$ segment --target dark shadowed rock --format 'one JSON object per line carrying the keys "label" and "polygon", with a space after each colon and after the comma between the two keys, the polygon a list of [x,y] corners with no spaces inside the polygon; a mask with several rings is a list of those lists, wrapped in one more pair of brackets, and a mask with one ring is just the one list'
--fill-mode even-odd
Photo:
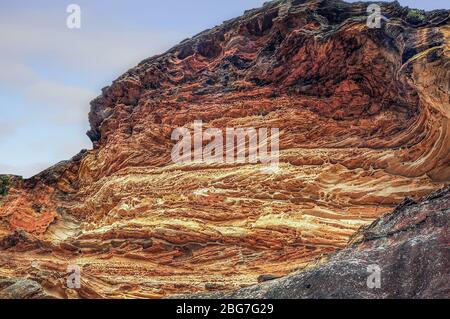
{"label": "dark shadowed rock", "polygon": [[43,287],[38,283],[32,280],[22,279],[0,279],[0,299],[49,299],[52,297],[45,293]]}

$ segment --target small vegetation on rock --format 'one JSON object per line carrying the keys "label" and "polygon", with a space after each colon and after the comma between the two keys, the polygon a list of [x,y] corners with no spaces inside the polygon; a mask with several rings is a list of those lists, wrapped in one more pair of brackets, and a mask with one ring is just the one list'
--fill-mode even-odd
{"label": "small vegetation on rock", "polygon": [[410,9],[407,16],[407,21],[414,24],[418,24],[424,21],[426,17],[425,16],[422,12],[422,11],[415,9]]}
{"label": "small vegetation on rock", "polygon": [[0,176],[0,196],[6,196],[8,193],[10,185],[10,182],[9,177],[5,176]]}

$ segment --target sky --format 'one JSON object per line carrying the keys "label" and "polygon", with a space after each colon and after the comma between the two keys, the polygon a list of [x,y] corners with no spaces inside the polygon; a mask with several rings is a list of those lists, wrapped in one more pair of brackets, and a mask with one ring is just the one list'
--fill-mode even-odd
{"label": "sky", "polygon": [[[69,159],[83,149],[90,149],[92,145],[85,134],[89,127],[88,118],[89,102],[100,94],[102,88],[108,85],[121,74],[147,57],[164,52],[177,43],[202,31],[220,24],[224,21],[241,15],[245,10],[261,6],[266,0],[229,0],[225,1],[211,0],[75,0],[0,0],[0,174],[12,174],[30,177],[62,160]],[[434,9],[450,8],[450,0],[399,0],[402,5],[429,10]],[[81,29],[68,29],[66,22],[68,15],[66,8],[73,3],[81,7]]]}

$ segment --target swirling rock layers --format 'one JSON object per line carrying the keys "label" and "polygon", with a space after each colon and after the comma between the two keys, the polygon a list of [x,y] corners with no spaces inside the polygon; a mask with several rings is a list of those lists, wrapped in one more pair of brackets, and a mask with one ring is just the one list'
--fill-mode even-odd
{"label": "swirling rock layers", "polygon": [[[411,298],[434,299],[450,297],[450,260],[449,245],[450,223],[450,187],[439,191],[417,203],[406,201],[393,212],[381,218],[358,234],[350,247],[337,253],[324,263],[293,275],[264,284],[243,289],[232,294],[216,294],[207,297],[248,298],[282,298],[286,299],[309,298],[365,298],[370,299],[391,298]],[[370,280],[370,274],[375,273],[373,269],[379,272],[379,283]]]}
{"label": "swirling rock layers", "polygon": [[[11,278],[27,277],[39,282],[48,294],[57,297],[83,298],[158,297],[211,290],[226,290],[254,284],[264,275],[283,276],[346,246],[350,237],[361,227],[390,211],[407,197],[418,199],[450,182],[449,11],[423,12],[423,19],[411,21],[409,10],[396,4],[382,4],[382,13],[390,19],[379,29],[368,29],[366,7],[362,4],[312,0],[308,1],[274,1],[185,41],[162,55],[145,60],[122,76],[93,101],[89,117],[94,148],[31,179],[14,183],[0,206],[0,276]],[[204,163],[176,164],[171,161],[172,131],[179,127],[191,128],[195,120],[202,120],[205,128],[278,128],[280,132],[280,170],[275,174],[263,174],[259,164],[210,164]],[[82,289],[70,291],[65,285],[67,264],[82,266]]]}

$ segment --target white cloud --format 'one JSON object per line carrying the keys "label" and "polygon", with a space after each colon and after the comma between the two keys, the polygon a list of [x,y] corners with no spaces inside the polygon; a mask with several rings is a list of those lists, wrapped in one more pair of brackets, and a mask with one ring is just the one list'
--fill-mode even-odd
{"label": "white cloud", "polygon": [[[105,74],[103,83],[107,84],[114,80],[111,74],[118,76],[144,59],[155,54],[160,53],[184,37],[180,34],[173,32],[160,32],[143,31],[128,33],[120,30],[104,29],[91,30],[87,29],[73,30],[67,28],[64,23],[55,28],[45,24],[45,17],[33,18],[22,13],[27,18],[14,16],[2,16],[0,20],[0,86],[4,88],[13,89],[26,99],[32,112],[39,105],[41,114],[47,113],[47,119],[61,123],[87,122],[90,101],[101,93],[100,87],[87,90],[87,84],[73,85],[71,79],[75,78],[78,82],[84,78],[103,78],[100,74]],[[39,74],[39,70],[32,68],[35,61],[40,61],[39,66],[45,70],[43,74]],[[47,70],[59,73],[56,77]],[[76,78],[81,74],[82,78]]]}
{"label": "white cloud", "polygon": [[148,30],[130,33],[119,30],[90,30],[84,29],[72,30],[62,26],[58,28],[43,26],[39,22],[30,21],[26,24],[8,21],[0,21],[0,56],[15,59],[20,57],[44,55],[48,58],[53,58],[55,62],[74,69],[81,69],[91,71],[120,70],[125,71],[135,65],[143,59],[163,51],[184,38],[183,34],[175,32],[152,32]]}
{"label": "white cloud", "polygon": [[0,174],[8,174],[22,176],[25,178],[29,178],[48,168],[53,164],[49,163],[32,163],[28,165],[18,165],[4,164],[0,163]]}
{"label": "white cloud", "polygon": [[14,122],[15,123],[12,122],[0,121],[0,142],[1,142],[16,131],[18,123]]}
{"label": "white cloud", "polygon": [[97,93],[86,89],[74,86],[70,86],[48,81],[41,81],[33,84],[26,88],[25,95],[30,103],[38,104],[40,108],[39,111],[46,113],[47,118],[58,123],[78,123],[87,122],[87,115],[89,111],[89,102],[98,95]]}
{"label": "white cloud", "polygon": [[2,59],[0,59],[0,85],[7,87],[18,87],[29,84],[37,80],[39,78],[32,69],[14,58],[7,58],[2,56]]}
{"label": "white cloud", "polygon": [[[68,159],[82,149],[91,145],[85,134],[88,124],[89,101],[99,95],[101,86],[114,80],[111,75],[118,76],[144,59],[164,51],[184,38],[185,34],[173,32],[142,30],[134,32],[125,32],[119,23],[99,24],[89,29],[89,23],[83,23],[81,30],[71,30],[66,27],[64,9],[61,16],[53,16],[46,10],[29,10],[25,7],[13,12],[0,9],[0,88],[9,95],[0,104],[0,108],[8,107],[8,112],[0,115],[0,149],[2,154],[0,158],[0,174],[9,173],[29,177],[63,159]],[[41,134],[31,139],[27,132],[33,132],[38,128],[46,129],[58,138],[40,138]],[[15,113],[13,105],[9,105],[10,101],[20,104],[21,109]],[[21,123],[10,123],[19,116]],[[4,150],[8,150],[8,154],[3,154]],[[65,125],[71,129],[64,130]],[[30,153],[36,155],[27,157]],[[90,82],[84,84],[85,79]]]}

